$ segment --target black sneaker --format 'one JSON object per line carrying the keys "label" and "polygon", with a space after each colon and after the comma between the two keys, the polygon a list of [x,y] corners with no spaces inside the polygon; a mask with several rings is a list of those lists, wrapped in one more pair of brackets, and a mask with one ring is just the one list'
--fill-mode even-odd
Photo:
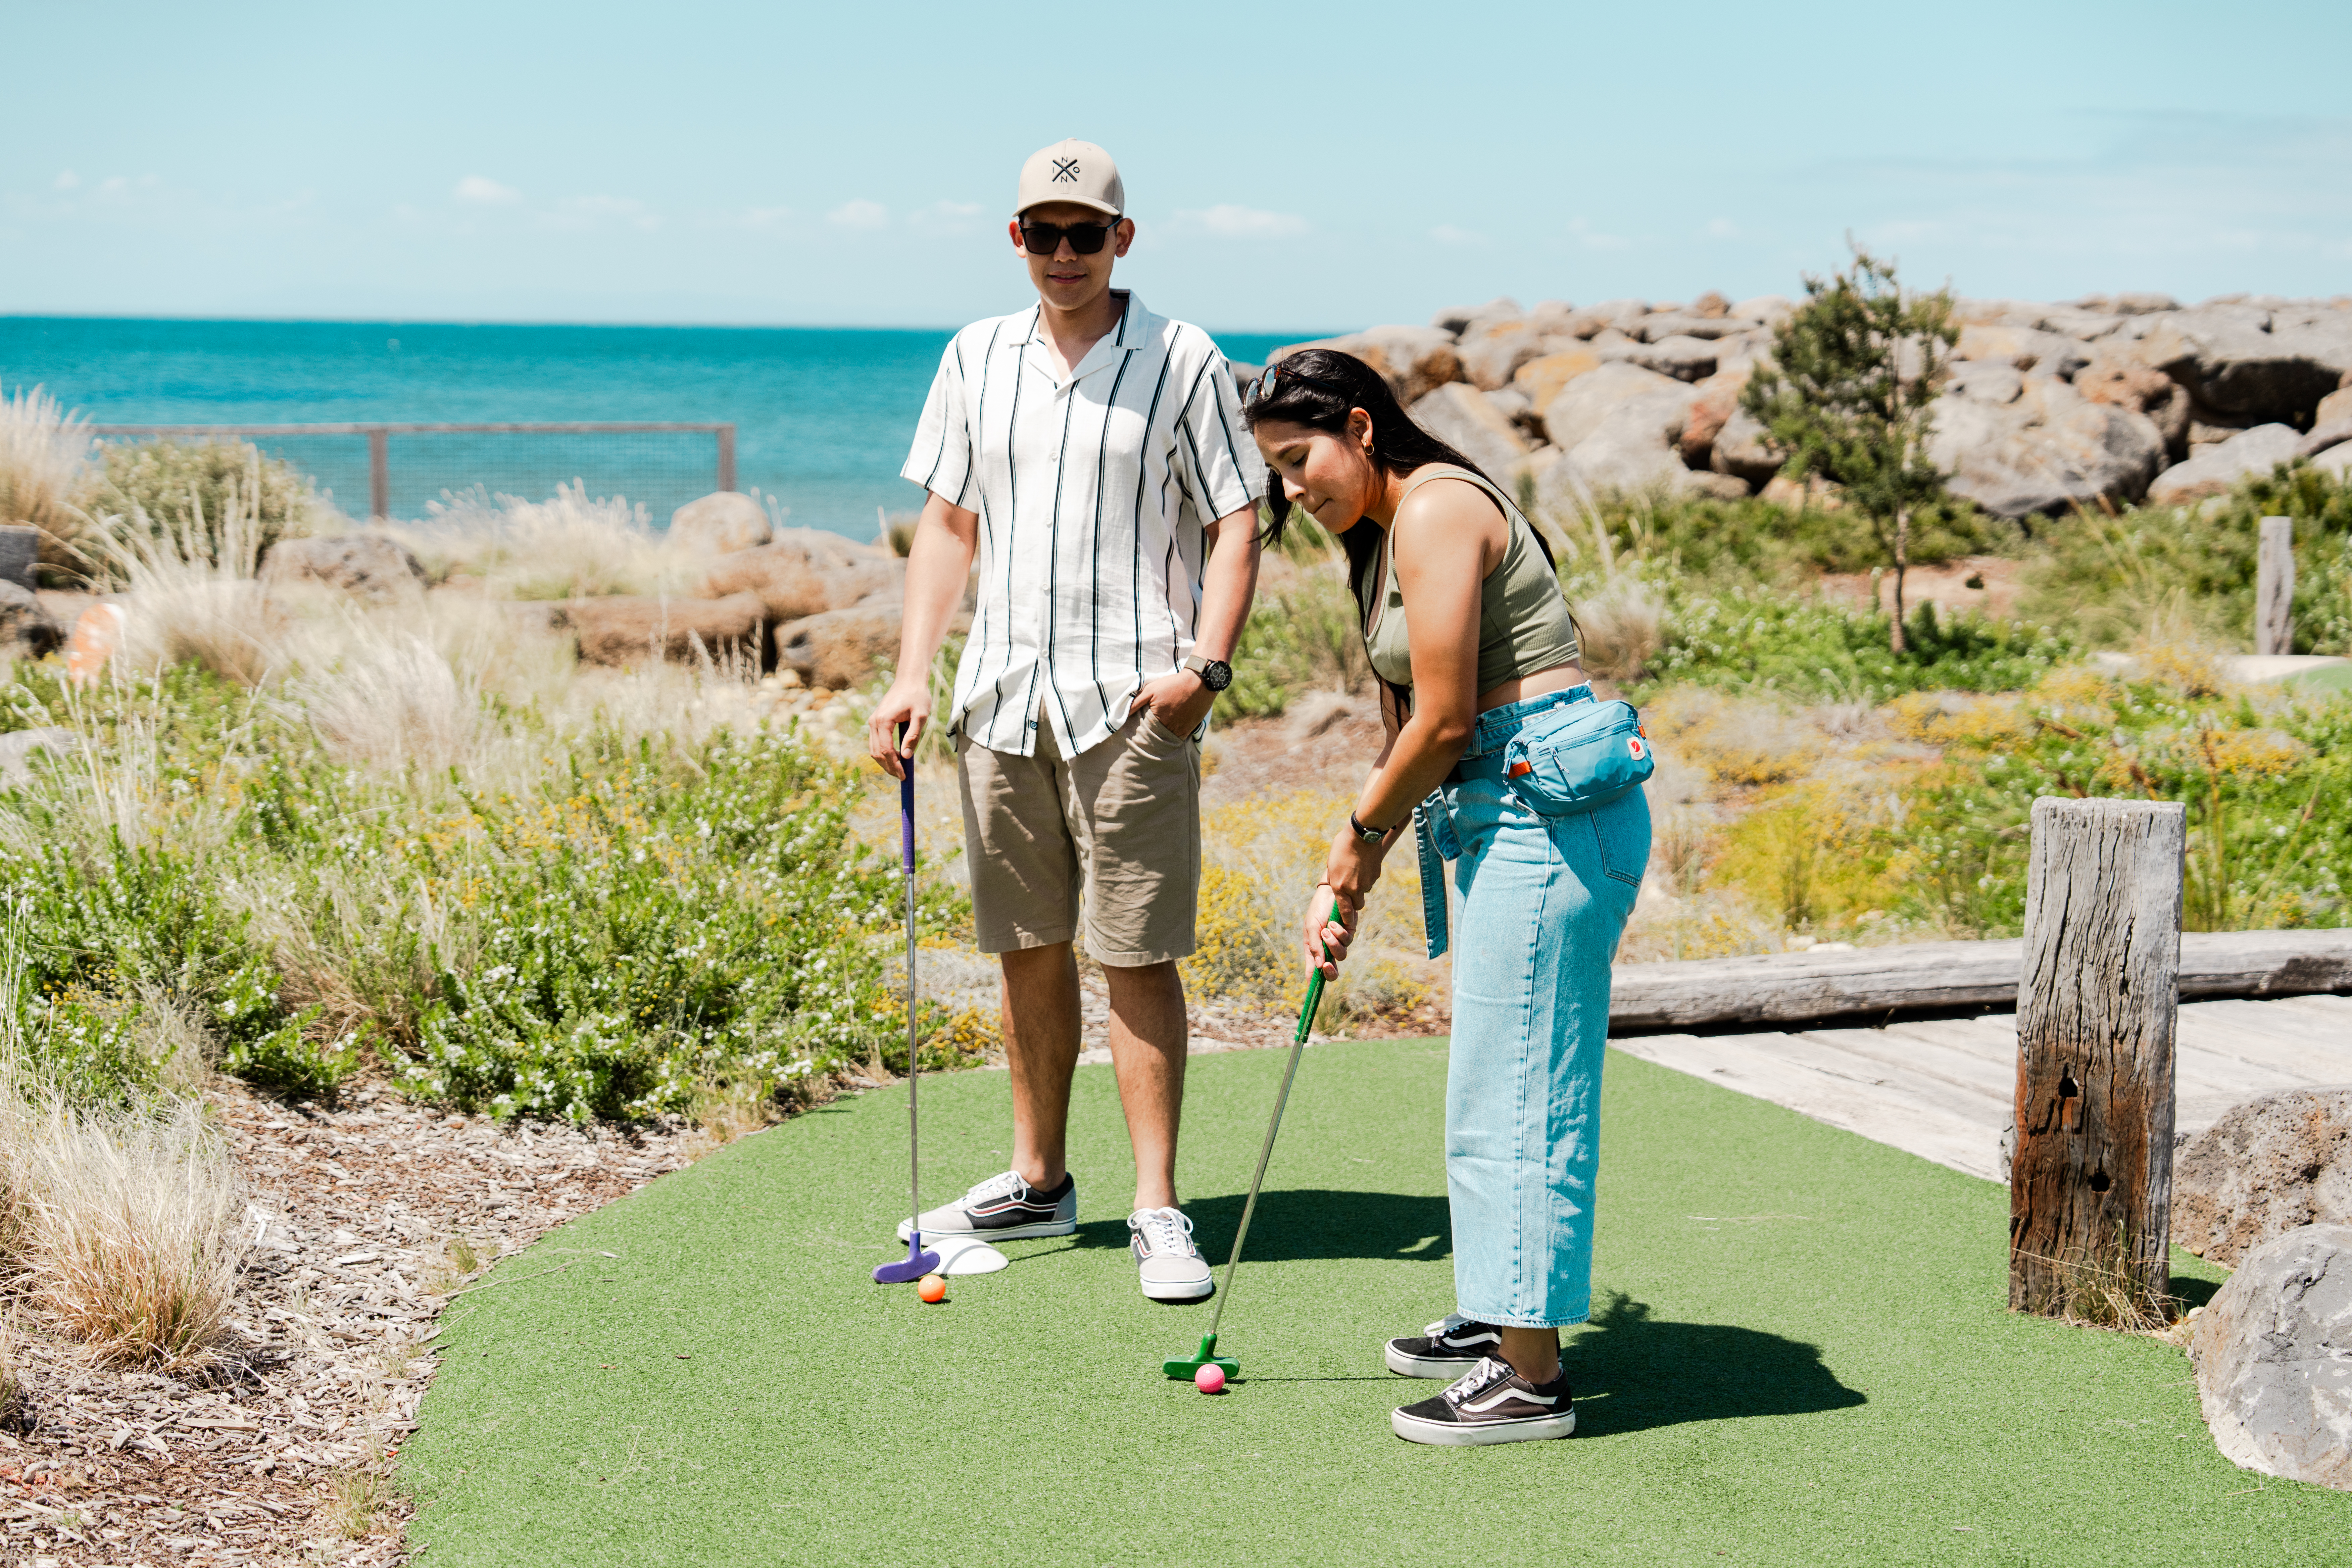
{"label": "black sneaker", "polygon": [[1483,1358],[1470,1373],[1433,1397],[1393,1411],[1391,1428],[1402,1439],[1426,1444],[1465,1446],[1569,1436],[1576,1425],[1571,1394],[1564,1371],[1546,1384],[1531,1384],[1498,1358]]}
{"label": "black sneaker", "polygon": [[[1015,1172],[1007,1172],[974,1185],[959,1201],[920,1215],[920,1228],[926,1237],[973,1237],[991,1241],[1069,1236],[1076,1231],[1076,1189],[1074,1174],[1066,1172],[1059,1184],[1050,1191],[1034,1188]],[[897,1229],[900,1241],[909,1237],[909,1223],[902,1220]]]}
{"label": "black sneaker", "polygon": [[1404,1376],[1454,1379],[1468,1372],[1487,1355],[1500,1353],[1501,1338],[1498,1329],[1454,1314],[1427,1326],[1423,1336],[1401,1337],[1386,1342],[1385,1359],[1389,1370]]}

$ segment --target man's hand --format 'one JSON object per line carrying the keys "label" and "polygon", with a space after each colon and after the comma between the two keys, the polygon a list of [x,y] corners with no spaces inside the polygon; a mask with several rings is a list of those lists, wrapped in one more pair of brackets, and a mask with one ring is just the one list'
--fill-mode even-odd
{"label": "man's hand", "polygon": [[1178,670],[1146,684],[1138,695],[1137,706],[1148,707],[1158,721],[1173,733],[1188,735],[1197,729],[1213,707],[1215,694],[1208,690],[1199,675],[1190,670]]}
{"label": "man's hand", "polygon": [[[869,718],[869,753],[893,779],[904,777],[905,760],[912,757],[919,741],[931,717],[932,702],[928,680],[914,682],[895,679]],[[898,726],[905,725],[903,747],[898,737]]]}

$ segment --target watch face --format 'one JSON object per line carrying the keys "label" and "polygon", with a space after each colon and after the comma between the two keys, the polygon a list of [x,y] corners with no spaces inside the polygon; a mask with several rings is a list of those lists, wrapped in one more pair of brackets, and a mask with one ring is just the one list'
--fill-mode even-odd
{"label": "watch face", "polygon": [[1230,664],[1223,661],[1207,661],[1201,673],[1204,686],[1213,692],[1223,692],[1232,683],[1233,674]]}

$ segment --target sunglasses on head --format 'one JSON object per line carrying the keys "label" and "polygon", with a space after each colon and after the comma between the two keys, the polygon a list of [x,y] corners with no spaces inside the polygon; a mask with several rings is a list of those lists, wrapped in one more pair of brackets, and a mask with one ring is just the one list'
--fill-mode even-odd
{"label": "sunglasses on head", "polygon": [[1270,365],[1249,384],[1244,392],[1244,401],[1260,402],[1272,398],[1276,395],[1278,384],[1286,383],[1311,385],[1334,394],[1344,395],[1340,389],[1329,382],[1276,365]]}
{"label": "sunglasses on head", "polygon": [[1067,240],[1076,254],[1093,255],[1102,250],[1115,224],[1108,222],[1062,225],[1023,219],[1019,224],[1024,249],[1031,255],[1049,257],[1055,253],[1063,240]]}

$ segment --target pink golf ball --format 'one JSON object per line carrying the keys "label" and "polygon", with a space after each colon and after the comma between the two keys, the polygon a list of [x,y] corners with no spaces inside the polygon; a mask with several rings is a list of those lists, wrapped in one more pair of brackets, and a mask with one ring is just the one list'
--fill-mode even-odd
{"label": "pink golf ball", "polygon": [[1202,1394],[1214,1394],[1223,1392],[1226,1384],[1226,1377],[1223,1368],[1213,1363],[1202,1365],[1196,1372],[1193,1380],[1196,1389]]}

